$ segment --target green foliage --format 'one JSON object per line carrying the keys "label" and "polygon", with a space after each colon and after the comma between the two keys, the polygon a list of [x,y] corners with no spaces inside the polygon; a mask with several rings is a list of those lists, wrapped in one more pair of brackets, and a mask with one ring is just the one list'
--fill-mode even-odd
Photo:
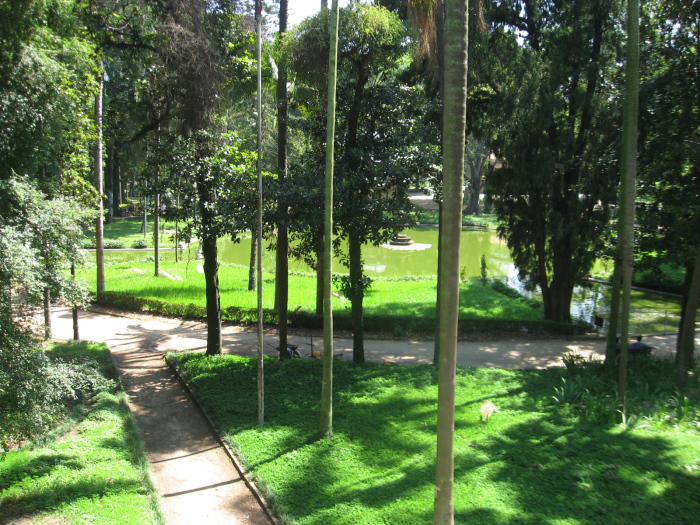
{"label": "green foliage", "polygon": [[[13,172],[40,178],[45,191],[94,198],[95,193],[85,179],[89,165],[89,149],[94,138],[91,119],[93,98],[98,74],[98,62],[94,44],[86,33],[80,19],[80,12],[72,1],[39,2],[4,3],[10,12],[2,15],[3,57],[10,59],[0,67],[0,127],[3,131],[3,138],[0,142],[0,179],[7,180]],[[4,57],[6,49],[10,56]],[[18,27],[12,27],[13,20]]]}
{"label": "green foliage", "polygon": [[86,397],[113,387],[115,383],[101,375],[105,364],[105,348],[100,345],[80,345],[77,349],[69,346],[57,347],[54,351],[46,353],[24,334],[6,326],[4,322],[0,328],[0,403],[4,407],[0,417],[0,444],[3,452],[27,439],[47,431],[67,413],[67,404],[79,401]]}
{"label": "green foliage", "polygon": [[[673,382],[674,365],[672,360],[641,355],[630,358],[628,365],[627,421],[635,421],[637,425],[650,426],[661,428],[665,425],[671,427],[681,425],[691,429],[700,429],[700,399],[697,395],[697,384],[691,384],[685,389],[679,390]],[[615,383],[617,371],[608,369],[599,361],[585,358],[577,354],[570,354],[563,358],[567,373],[561,380],[561,385],[554,388],[553,399],[557,405],[566,409],[572,409],[572,413],[589,422],[611,426],[620,418]]]}
{"label": "green foliage", "polygon": [[137,238],[132,242],[131,247],[137,249],[144,249],[148,247],[148,242],[146,239],[142,238]]}
{"label": "green foliage", "polygon": [[[266,426],[257,426],[254,360],[230,355],[213,358],[192,354],[170,354],[222,431],[246,463],[257,483],[270,491],[277,506],[297,524],[430,523],[434,496],[437,371],[433,366],[398,367],[335,361],[334,438],[316,440],[321,363],[313,360],[266,361]],[[692,523],[699,511],[697,469],[700,464],[700,434],[689,426],[654,428],[642,425],[609,426],[591,423],[572,409],[554,407],[550,394],[568,373],[565,369],[534,370],[458,369],[455,432],[455,522],[492,524],[549,522],[673,524]],[[485,425],[481,420],[481,405],[489,400],[499,409]]]}
{"label": "green foliage", "polygon": [[115,393],[116,383],[103,377],[100,372],[108,364],[108,350],[102,345],[71,344],[55,346],[49,353],[50,360],[61,366],[60,374],[70,370],[73,379],[86,374],[76,374],[77,369],[90,370],[88,375],[91,382],[99,382],[101,386],[90,389],[83,383],[84,393],[92,396],[90,410],[77,425],[76,431],[62,437],[60,441],[52,439],[9,452],[0,464],[0,506],[3,510],[3,518],[11,520],[27,518],[50,522],[82,522],[88,517],[94,523],[160,524],[164,522],[160,514],[153,487],[149,482],[150,466],[145,458],[137,428],[128,407],[128,399],[123,392]]}

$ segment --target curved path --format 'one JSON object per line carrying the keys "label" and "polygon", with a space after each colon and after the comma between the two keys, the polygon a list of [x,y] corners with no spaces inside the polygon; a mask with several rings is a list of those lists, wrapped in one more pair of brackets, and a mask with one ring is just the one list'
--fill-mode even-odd
{"label": "curved path", "polygon": [[[79,330],[82,339],[103,342],[108,345],[121,371],[124,387],[130,398],[132,410],[138,422],[155,475],[156,487],[162,497],[163,510],[170,525],[206,524],[210,525],[247,523],[259,525],[272,523],[225,453],[215,434],[162,359],[164,351],[203,351],[206,346],[206,326],[202,323],[94,308],[80,314]],[[586,355],[600,355],[604,350],[604,339],[600,337],[585,337],[573,339],[538,339],[524,335],[500,340],[462,341],[458,343],[458,364],[466,366],[486,366],[508,368],[539,368],[561,365],[561,356],[573,351]],[[433,342],[413,340],[366,340],[365,355],[368,360],[404,365],[432,363]],[[230,326],[223,328],[224,352],[257,356],[257,335],[255,329]],[[55,309],[52,316],[53,336],[59,339],[72,339],[72,317],[69,309]],[[323,345],[320,337],[290,333],[289,344],[298,344],[302,357],[311,354],[311,348],[321,349]],[[655,347],[658,355],[672,355],[676,340],[675,334],[645,337],[645,342]],[[335,353],[342,359],[352,359],[352,339],[336,338],[334,342]],[[266,355],[276,356],[274,331],[266,334]]]}

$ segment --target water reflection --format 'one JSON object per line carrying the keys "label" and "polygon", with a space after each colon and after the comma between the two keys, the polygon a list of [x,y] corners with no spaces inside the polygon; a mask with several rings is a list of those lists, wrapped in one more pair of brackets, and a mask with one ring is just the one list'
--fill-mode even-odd
{"label": "water reflection", "polygon": [[[408,275],[429,276],[437,274],[437,252],[438,234],[435,228],[424,227],[405,231],[416,243],[432,245],[429,249],[420,251],[394,250],[379,246],[363,246],[363,255],[366,273],[371,276],[399,277]],[[480,260],[483,254],[486,261],[488,277],[506,281],[511,286],[526,293],[511,259],[507,246],[494,231],[482,230],[467,230],[462,233],[460,252],[460,264],[463,274],[468,278],[478,277],[480,273]],[[680,312],[680,300],[675,297],[646,292],[633,291],[630,332],[634,334],[677,329]],[[608,320],[610,308],[610,290],[607,286],[594,283],[588,287],[576,287],[572,304],[572,317],[591,323],[595,315]],[[238,243],[234,243],[227,239],[221,239],[218,244],[220,261],[248,266],[250,259],[251,235],[245,233]],[[151,250],[111,251],[106,253],[106,261],[116,263],[143,262],[154,255]],[[273,271],[275,264],[274,253],[266,249],[263,255],[263,266],[266,271]],[[289,271],[312,272],[311,268],[305,263],[290,259]],[[196,246],[191,246],[182,257],[184,261],[194,262]],[[337,273],[347,273],[347,269],[335,258],[333,271]],[[161,251],[163,260],[174,261],[174,251]],[[530,296],[537,297],[540,292],[532,292]],[[598,262],[598,269],[606,262]]]}

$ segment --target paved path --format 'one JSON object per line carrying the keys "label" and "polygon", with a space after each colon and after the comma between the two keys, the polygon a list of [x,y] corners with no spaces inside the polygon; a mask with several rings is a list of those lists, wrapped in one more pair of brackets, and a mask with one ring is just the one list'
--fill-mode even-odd
{"label": "paved path", "polygon": [[[165,350],[205,350],[206,328],[203,323],[135,314],[121,316],[109,311],[92,310],[80,314],[80,335],[82,339],[104,342],[110,347],[122,373],[124,386],[131,399],[131,407],[138,421],[155,474],[157,489],[163,497],[163,505],[169,525],[236,523],[266,524],[270,522],[222,449],[206,422],[162,360]],[[530,337],[513,337],[505,340],[463,341],[458,343],[458,364],[466,366],[486,366],[508,368],[539,368],[561,365],[561,356],[573,351],[586,355],[601,355],[604,351],[604,338],[586,337],[574,339],[534,339]],[[366,360],[408,365],[432,362],[433,341],[366,340],[365,346]],[[243,355],[257,355],[257,337],[255,329],[224,327],[223,337],[225,352]],[[72,318],[69,309],[56,309],[52,318],[54,338],[72,339]],[[677,335],[648,336],[644,341],[655,347],[656,355],[672,355]],[[322,349],[322,340],[318,337],[290,334],[289,343],[298,345],[303,356],[311,355],[311,348]],[[338,338],[334,342],[335,353],[342,359],[352,359],[352,339]],[[276,356],[276,340],[271,330],[266,337],[266,355]]]}
{"label": "paved path", "polygon": [[[189,332],[178,321],[145,316],[121,317],[82,312],[79,326],[81,339],[104,342],[109,346],[120,369],[125,390],[129,394],[131,408],[138,422],[154,472],[156,488],[162,497],[162,506],[169,525],[205,524],[209,525],[240,524],[269,525],[270,521],[261,507],[239,475],[204,418],[194,405],[162,359],[163,352],[170,348],[172,339]],[[54,337],[61,339],[72,339],[72,316],[69,310],[57,309],[52,318]]]}

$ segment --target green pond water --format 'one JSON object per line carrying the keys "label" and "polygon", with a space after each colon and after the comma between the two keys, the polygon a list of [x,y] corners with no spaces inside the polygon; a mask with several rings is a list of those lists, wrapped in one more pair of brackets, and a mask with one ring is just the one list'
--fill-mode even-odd
{"label": "green pond water", "polygon": [[[424,250],[404,250],[392,249],[382,246],[363,246],[363,256],[366,273],[370,276],[402,277],[407,275],[428,276],[437,275],[437,231],[434,227],[409,229],[404,233],[410,236],[417,245],[426,245]],[[460,265],[466,278],[477,278],[480,274],[480,261],[482,254],[486,260],[488,277],[506,281],[510,285],[523,291],[505,242],[499,239],[495,231],[487,230],[465,230],[462,234],[460,250]],[[676,330],[679,322],[680,300],[676,297],[647,292],[633,291],[630,330],[631,334]],[[609,313],[609,286],[594,284],[590,287],[576,289],[572,306],[572,317],[590,322],[595,315],[608,319]],[[249,265],[251,238],[250,234],[243,235],[240,242],[234,243],[227,239],[221,239],[218,244],[220,261],[245,266]],[[152,250],[106,251],[105,261],[115,263],[142,262],[153,255]],[[263,256],[263,267],[265,271],[273,271],[275,264],[274,252],[265,249]],[[311,268],[303,262],[290,260],[290,271],[311,272]],[[183,255],[182,260],[195,259],[196,245],[192,245]],[[336,257],[333,268],[334,273],[348,273],[346,269]],[[161,251],[164,260],[174,261],[176,253],[172,250]],[[598,262],[594,271],[605,270],[605,262]]]}

